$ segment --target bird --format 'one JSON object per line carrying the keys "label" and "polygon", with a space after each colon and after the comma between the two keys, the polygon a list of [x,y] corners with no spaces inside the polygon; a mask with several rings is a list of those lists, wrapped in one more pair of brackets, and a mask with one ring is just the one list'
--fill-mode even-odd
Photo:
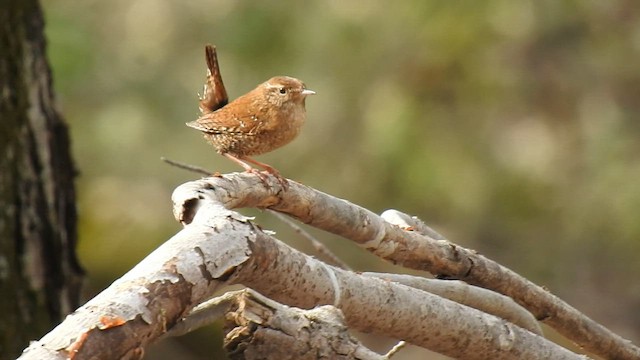
{"label": "bird", "polygon": [[[301,80],[287,76],[276,76],[260,84],[256,88],[227,104],[226,94],[220,76],[214,49],[207,47],[207,63],[209,68],[205,93],[201,99],[200,106],[202,114],[199,118],[185,124],[202,132],[205,138],[219,153],[243,167],[246,172],[257,174],[266,185],[266,175],[273,175],[286,188],[287,182],[274,167],[249,157],[270,152],[287,144],[297,137],[306,118],[305,100],[308,95],[314,95],[315,91],[309,90]],[[222,91],[223,95],[216,97],[214,91]],[[252,165],[263,168],[265,172],[255,169]],[[211,89],[215,83],[218,90]]]}

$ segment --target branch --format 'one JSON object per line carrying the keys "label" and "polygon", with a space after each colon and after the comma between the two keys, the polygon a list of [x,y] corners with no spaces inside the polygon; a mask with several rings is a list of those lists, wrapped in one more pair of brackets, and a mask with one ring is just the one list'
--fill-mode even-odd
{"label": "branch", "polygon": [[366,348],[350,335],[344,321],[342,313],[334,307],[327,305],[308,310],[293,308],[280,304],[251,290],[245,290],[235,297],[231,311],[226,316],[227,320],[225,328],[229,329],[225,337],[224,346],[230,359],[249,359],[253,358],[270,359],[346,359],[383,360],[384,357]]}
{"label": "branch", "polygon": [[211,176],[213,173],[204,168],[176,161],[163,157],[159,158],[168,164],[179,168],[185,170],[206,176]]}
{"label": "branch", "polygon": [[506,320],[538,335],[543,335],[542,329],[534,317],[525,309],[516,303],[510,298],[501,294],[482,288],[470,285],[461,281],[449,280],[430,279],[408,275],[365,272],[361,274],[367,276],[371,276],[398,283],[425,291],[496,316]]}
{"label": "branch", "polygon": [[[295,250],[266,234],[245,217],[226,208],[229,204],[244,205],[256,203],[263,207],[278,204],[281,199],[295,193],[299,196],[311,190],[293,182],[288,192],[284,193],[275,179],[269,191],[263,191],[262,181],[253,175],[234,174],[220,178],[211,178],[182,185],[174,194],[177,217],[190,223],[108,288],[66,318],[64,322],[27,349],[20,359],[71,359],[141,357],[144,348],[172,328],[197,305],[209,298],[220,286],[242,283],[277,301],[303,308],[309,308],[324,304],[333,304],[341,309],[350,328],[390,336],[454,357],[473,359],[532,359],[537,358],[576,359],[583,358],[541,337],[493,316],[417,289],[332,267]],[[334,200],[331,206],[339,206],[344,200]]]}
{"label": "branch", "polygon": [[242,354],[239,358],[251,358],[253,353],[262,358],[280,359],[291,358],[345,358],[344,354],[350,354],[350,359],[363,359],[382,360],[386,358],[366,348],[350,335],[344,323],[344,318],[339,310],[331,306],[325,306],[310,310],[291,308],[271,300],[250,289],[229,292],[200,304],[185,318],[178,323],[164,336],[180,336],[218,320],[227,314],[225,347],[231,358],[242,349]]}
{"label": "branch", "polygon": [[222,318],[232,305],[242,293],[249,289],[233,291],[226,292],[222,295],[205,301],[193,308],[190,313],[180,320],[161,337],[162,338],[183,336],[195,330],[208,325]]}
{"label": "branch", "polygon": [[390,223],[368,210],[292,181],[288,190],[283,191],[277,182],[270,179],[269,190],[252,175],[234,173],[218,178],[208,178],[184,184],[177,188],[173,194],[175,218],[185,224],[189,224],[198,211],[198,197],[205,193],[229,208],[251,207],[268,208],[287,214],[305,223],[349,239],[382,258],[407,267],[459,279],[471,284],[490,289],[510,297],[529,311],[538,319],[587,350],[605,358],[640,359],[640,349],[631,343],[586,316],[545,289],[533,283],[509,269],[471,250],[466,249],[444,240],[437,240],[414,231],[405,230]]}

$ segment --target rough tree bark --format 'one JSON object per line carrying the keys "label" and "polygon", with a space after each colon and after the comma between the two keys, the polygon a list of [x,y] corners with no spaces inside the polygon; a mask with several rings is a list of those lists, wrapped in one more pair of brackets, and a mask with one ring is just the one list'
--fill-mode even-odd
{"label": "rough tree bark", "polygon": [[70,152],[67,127],[56,109],[51,83],[51,74],[45,55],[44,24],[41,10],[37,0],[4,0],[0,10],[0,295],[0,358],[15,358],[28,342],[44,334],[78,305],[82,271],[75,256],[76,228],[75,194],[73,180],[75,174]]}

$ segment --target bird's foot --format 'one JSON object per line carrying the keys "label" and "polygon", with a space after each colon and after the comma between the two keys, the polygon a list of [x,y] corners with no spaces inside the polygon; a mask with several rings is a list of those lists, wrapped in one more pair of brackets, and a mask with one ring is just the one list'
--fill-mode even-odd
{"label": "bird's foot", "polygon": [[269,175],[274,176],[280,185],[286,190],[289,186],[288,180],[280,175],[278,171],[272,168],[263,171],[253,168],[245,170],[246,172],[254,174],[258,176],[261,181],[265,186],[268,190],[270,188],[269,184],[267,180],[268,180]]}
{"label": "bird's foot", "polygon": [[259,170],[254,168],[250,168],[245,171],[249,173],[256,175],[267,189],[271,188],[270,187],[268,181],[268,173]]}
{"label": "bird's foot", "polygon": [[287,179],[283,177],[278,173],[276,174],[270,174],[273,175],[275,177],[280,184],[284,190],[288,190],[289,186],[289,184],[288,179]]}
{"label": "bird's foot", "polygon": [[274,168],[270,166],[265,166],[265,171],[263,172],[271,175],[275,177],[284,190],[288,190],[289,184],[288,179],[280,175],[279,171]]}

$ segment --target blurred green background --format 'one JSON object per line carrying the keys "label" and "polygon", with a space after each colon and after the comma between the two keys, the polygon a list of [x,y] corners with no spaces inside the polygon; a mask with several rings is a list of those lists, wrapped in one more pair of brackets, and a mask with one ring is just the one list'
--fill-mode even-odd
{"label": "blurred green background", "polygon": [[[183,125],[197,117],[197,93],[201,91],[205,72],[203,48],[206,43],[217,44],[223,77],[231,99],[274,75],[296,76],[319,94],[307,100],[308,120],[300,137],[286,147],[258,158],[278,168],[285,176],[379,212],[391,207],[419,216],[452,241],[477,250],[542,285],[621,335],[640,343],[640,180],[640,2],[627,0],[535,1],[490,0],[486,1],[278,1],[44,0],[50,58],[61,108],[70,125],[75,159],[79,168],[80,257],[88,272],[87,298],[98,292],[181,228],[172,218],[170,196],[176,186],[199,176],[161,163],[161,155],[225,173],[242,169],[215,153],[197,132]],[[149,358],[209,359],[219,353],[220,327],[213,327],[151,350]],[[316,231],[317,235],[358,270],[399,271],[341,239]],[[246,211],[288,243],[310,252],[292,231],[264,213]],[[424,357],[426,353],[410,348],[397,359]],[[393,342],[377,342],[371,346],[379,350]]]}

